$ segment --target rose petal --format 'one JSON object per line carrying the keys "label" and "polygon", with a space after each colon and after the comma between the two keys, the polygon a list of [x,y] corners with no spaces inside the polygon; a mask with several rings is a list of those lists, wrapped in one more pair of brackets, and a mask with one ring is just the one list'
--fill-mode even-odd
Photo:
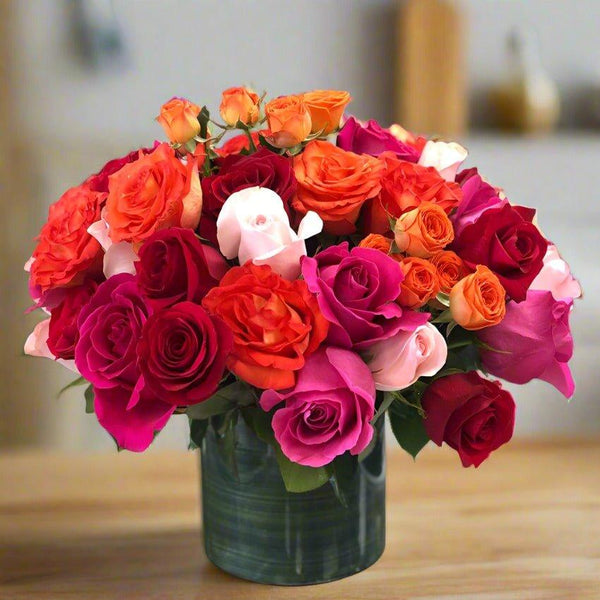
{"label": "rose petal", "polygon": [[134,264],[138,259],[138,255],[134,252],[132,244],[123,241],[111,245],[106,251],[103,261],[103,268],[104,274],[107,279],[114,275],[122,273],[129,273],[135,275],[136,269]]}

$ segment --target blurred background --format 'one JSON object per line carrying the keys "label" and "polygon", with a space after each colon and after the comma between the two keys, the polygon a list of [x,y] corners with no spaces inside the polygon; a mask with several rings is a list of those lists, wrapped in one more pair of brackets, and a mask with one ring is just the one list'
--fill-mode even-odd
{"label": "blurred background", "polygon": [[[23,314],[29,303],[24,265],[33,248],[33,239],[46,217],[48,207],[66,188],[79,183],[108,160],[163,135],[153,119],[162,103],[176,94],[216,110],[222,89],[246,83],[273,96],[318,88],[348,89],[354,98],[349,110],[360,118],[375,118],[386,126],[396,121],[416,132],[456,139],[470,149],[469,167],[475,165],[489,181],[504,188],[511,202],[538,207],[541,230],[559,247],[584,287],[586,298],[571,317],[577,349],[572,364],[578,387],[570,406],[551,386],[538,382],[513,390],[518,404],[518,436],[597,436],[600,432],[600,403],[595,386],[600,329],[599,284],[597,273],[600,215],[600,45],[597,34],[600,6],[597,0],[124,0],[0,0],[0,200],[2,208],[0,247],[1,330],[0,447],[37,447],[69,450],[110,449],[114,443],[85,411],[81,387],[57,397],[57,391],[74,377],[48,360],[22,357],[22,344],[40,316]],[[187,447],[187,420],[177,416],[157,439],[156,447]]]}

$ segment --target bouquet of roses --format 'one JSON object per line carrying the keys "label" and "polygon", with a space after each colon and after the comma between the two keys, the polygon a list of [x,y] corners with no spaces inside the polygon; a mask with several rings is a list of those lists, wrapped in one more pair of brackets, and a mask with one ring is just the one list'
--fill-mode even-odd
{"label": "bouquet of roses", "polygon": [[224,91],[218,121],[212,120],[208,109],[178,97],[164,104],[157,119],[170,139],[111,161],[52,205],[27,266],[33,303],[48,314],[26,341],[25,353],[52,358],[80,375],[72,385],[86,383],[86,408],[113,437],[120,448],[143,452],[174,413],[189,416],[192,445],[199,446],[209,426],[235,445],[234,426],[240,417],[275,450],[288,490],[306,490],[326,482],[335,460],[348,453],[362,459],[373,445],[378,422],[387,411],[394,436],[414,457],[429,440],[455,448],[464,466],[477,466],[512,436],[516,406],[510,394],[487,374],[518,384],[542,378],[570,398],[575,388],[568,365],[573,349],[568,316],[581,290],[568,267],[534,221],[535,210],[513,204],[473,168],[459,170],[468,153],[461,145],[417,137],[396,124],[386,130],[373,120],[365,123],[343,114],[351,98],[347,92],[317,91],[267,100],[242,86]]}

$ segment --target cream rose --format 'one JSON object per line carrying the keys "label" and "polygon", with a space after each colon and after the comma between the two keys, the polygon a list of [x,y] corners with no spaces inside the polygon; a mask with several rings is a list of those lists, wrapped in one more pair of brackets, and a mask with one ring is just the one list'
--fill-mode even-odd
{"label": "cream rose", "polygon": [[448,143],[439,141],[441,142],[428,141],[425,145],[422,153],[417,164],[427,167],[434,167],[446,181],[455,181],[456,174],[459,167],[466,158],[468,154],[467,150],[459,144],[452,142]]}

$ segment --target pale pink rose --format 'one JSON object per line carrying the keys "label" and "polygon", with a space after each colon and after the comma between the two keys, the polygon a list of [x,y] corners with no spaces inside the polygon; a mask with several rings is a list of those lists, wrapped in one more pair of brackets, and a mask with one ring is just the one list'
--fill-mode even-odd
{"label": "pale pink rose", "polygon": [[430,323],[426,323],[411,331],[401,331],[394,336],[377,343],[369,349],[369,353],[372,357],[368,364],[372,372],[377,390],[386,391],[395,391],[407,388],[423,376],[434,376],[446,362],[447,354],[447,346],[444,338],[435,326]]}
{"label": "pale pink rose", "polygon": [[253,187],[234,192],[225,202],[217,219],[217,237],[221,253],[228,259],[238,258],[241,265],[251,259],[255,265],[267,264],[284,278],[292,280],[300,275],[300,258],[306,255],[305,240],[321,232],[323,225],[321,218],[314,212],[309,211],[300,223],[297,234],[290,226],[289,219],[280,196],[269,188]]}
{"label": "pale pink rose", "polygon": [[447,143],[443,142],[427,141],[418,162],[419,165],[426,167],[434,167],[446,181],[455,181],[456,175],[459,167],[466,158],[468,154],[467,150],[459,144],[454,142]]}
{"label": "pale pink rose", "polygon": [[569,265],[561,258],[556,246],[549,244],[543,261],[543,265],[542,269],[533,281],[529,289],[533,290],[550,291],[556,300],[573,299],[578,298],[583,294],[578,280],[574,278],[570,271]]}
{"label": "pale pink rose", "polygon": [[25,342],[24,349],[25,354],[30,356],[50,358],[72,371],[78,373],[74,360],[68,360],[58,359],[53,355],[48,346],[50,317],[36,324],[34,329]]}
{"label": "pale pink rose", "polygon": [[109,235],[107,223],[103,218],[88,227],[88,233],[98,241],[105,253],[103,260],[103,269],[104,275],[107,279],[114,275],[121,273],[125,273],[136,274],[134,263],[138,258],[131,243],[123,241],[114,244]]}

